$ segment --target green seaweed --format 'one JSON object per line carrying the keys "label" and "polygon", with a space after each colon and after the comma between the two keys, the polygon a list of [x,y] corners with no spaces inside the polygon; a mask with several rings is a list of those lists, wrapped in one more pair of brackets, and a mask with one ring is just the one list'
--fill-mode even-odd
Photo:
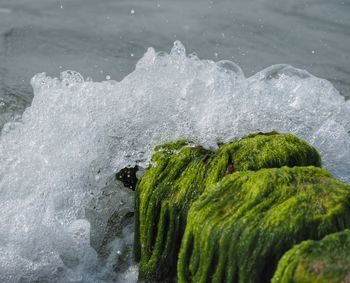
{"label": "green seaweed", "polygon": [[149,281],[164,281],[175,276],[179,248],[186,225],[187,212],[191,205],[206,189],[226,176],[237,171],[258,170],[262,168],[269,168],[285,166],[306,166],[310,165],[321,166],[321,159],[316,150],[305,142],[289,134],[280,134],[274,132],[267,134],[259,133],[225,145],[220,145],[216,151],[208,150],[200,146],[194,146],[189,142],[182,140],[156,147],[150,166],[139,182],[136,189],[135,224],[135,242],[134,249],[136,261],[140,261],[139,279]]}
{"label": "green seaweed", "polygon": [[327,171],[310,165],[309,167],[290,167],[262,169],[255,172],[251,171],[239,172],[229,175],[206,191],[192,205],[188,213],[187,223],[178,259],[178,282],[269,282],[282,255],[296,244],[308,239],[318,240],[331,233],[339,231],[350,227],[350,186],[333,178]]}
{"label": "green seaweed", "polygon": [[331,234],[319,241],[315,241],[309,240],[295,246],[290,250],[284,254],[278,265],[277,270],[272,280],[272,283],[310,283],[314,282],[325,283],[333,283],[350,282],[350,230],[344,230],[346,231]]}

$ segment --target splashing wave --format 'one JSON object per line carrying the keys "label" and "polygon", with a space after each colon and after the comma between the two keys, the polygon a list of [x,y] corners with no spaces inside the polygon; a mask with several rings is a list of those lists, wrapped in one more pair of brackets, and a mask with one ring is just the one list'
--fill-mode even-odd
{"label": "splashing wave", "polygon": [[[207,147],[216,147],[218,142],[226,142],[250,133],[271,131],[290,132],[310,142],[320,151],[325,166],[337,177],[345,181],[350,182],[350,101],[346,101],[329,82],[287,65],[274,65],[247,79],[239,67],[230,61],[215,62],[207,60],[199,60],[196,55],[186,55],[184,46],[177,41],[169,54],[155,51],[151,47],[138,63],[135,70],[120,82],[113,81],[97,82],[86,80],[77,72],[69,71],[63,72],[58,80],[39,73],[32,80],[34,98],[31,106],[25,111],[21,120],[4,126],[0,143],[1,173],[0,184],[0,205],[2,212],[0,219],[0,282],[36,281],[79,282],[110,281],[105,275],[106,266],[102,266],[96,252],[90,245],[90,234],[93,227],[86,218],[85,209],[89,203],[101,190],[115,172],[126,166],[138,165],[147,166],[154,146],[163,142],[180,138],[188,138]],[[118,279],[122,281],[136,281],[137,269],[133,268]]]}

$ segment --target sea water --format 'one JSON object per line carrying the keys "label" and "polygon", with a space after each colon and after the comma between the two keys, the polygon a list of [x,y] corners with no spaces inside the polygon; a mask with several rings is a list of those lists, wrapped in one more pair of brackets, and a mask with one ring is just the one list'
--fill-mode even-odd
{"label": "sea water", "polygon": [[170,53],[157,52],[151,47],[137,63],[134,71],[120,81],[111,80],[95,82],[74,71],[63,71],[58,79],[40,72],[31,79],[34,96],[31,104],[17,120],[4,125],[0,141],[0,269],[0,282],[135,282],[137,278],[137,265],[130,260],[118,273],[112,272],[118,265],[117,255],[132,247],[132,225],[125,226],[122,234],[109,243],[111,247],[106,259],[101,257],[93,244],[104,236],[107,219],[116,211],[132,211],[133,195],[119,186],[111,188],[111,180],[116,172],[125,167],[137,165],[146,169],[155,146],[164,142],[185,138],[209,148],[216,148],[218,143],[228,142],[251,133],[277,131],[284,133],[292,133],[309,142],[319,150],[325,167],[336,177],[350,183],[350,101],[346,101],[329,81],[314,76],[307,72],[288,65],[274,65],[247,77],[238,65],[230,61],[201,60],[194,54],[187,54],[182,42],[176,41]]}
{"label": "sea water", "polygon": [[168,50],[175,40],[181,40],[186,46],[189,53],[197,52],[201,57],[217,61],[225,59],[232,60],[241,66],[248,77],[271,65],[283,63],[307,70],[317,76],[329,80],[343,96],[350,97],[350,0],[344,0],[234,0],[142,0],[30,0],[0,0],[0,129],[6,121],[15,121],[31,103],[32,95],[30,80],[35,73],[44,72],[52,76],[58,76],[63,70],[75,70],[81,73],[85,78],[90,77],[97,81],[102,81],[107,77],[119,81],[132,71],[136,63],[151,45],[158,50]]}

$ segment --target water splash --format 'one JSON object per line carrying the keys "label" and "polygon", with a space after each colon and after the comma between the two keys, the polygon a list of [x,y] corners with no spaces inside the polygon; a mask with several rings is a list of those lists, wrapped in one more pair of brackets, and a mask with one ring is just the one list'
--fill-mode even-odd
{"label": "water splash", "polygon": [[[87,218],[85,212],[90,203],[99,196],[113,174],[126,166],[147,166],[154,146],[166,141],[182,138],[188,138],[207,147],[216,147],[218,142],[227,142],[251,133],[272,131],[291,132],[313,144],[321,153],[325,165],[337,178],[350,182],[350,101],[346,101],[329,82],[287,65],[278,65],[270,67],[249,78],[245,77],[240,67],[229,61],[214,62],[200,59],[194,54],[187,56],[184,46],[178,40],[169,54],[150,48],[136,66],[136,70],[120,81],[91,82],[72,70],[63,72],[60,79],[38,74],[32,80],[34,98],[31,106],[24,112],[21,120],[6,125],[2,132],[0,143],[0,203],[2,210],[0,221],[0,282],[11,282],[45,280],[59,282],[95,282],[112,280],[104,274],[112,273],[110,258],[105,266],[90,243],[90,235],[96,233],[97,229]],[[132,267],[127,271],[116,275],[119,281],[134,281],[137,276],[137,268]],[[119,247],[121,242],[117,239],[113,247]]]}

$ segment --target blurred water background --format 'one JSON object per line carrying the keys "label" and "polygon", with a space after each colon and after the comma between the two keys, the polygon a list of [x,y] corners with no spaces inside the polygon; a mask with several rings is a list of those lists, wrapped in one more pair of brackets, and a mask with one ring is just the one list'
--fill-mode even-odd
{"label": "blurred water background", "polygon": [[15,120],[31,102],[32,94],[30,79],[34,74],[45,71],[50,75],[56,76],[63,70],[72,69],[96,81],[103,80],[108,76],[115,80],[120,80],[134,69],[135,64],[150,45],[157,50],[169,50],[175,40],[180,40],[186,45],[188,53],[196,52],[200,57],[215,60],[226,59],[234,61],[241,66],[247,77],[270,65],[281,63],[286,63],[308,71],[313,74],[331,81],[343,96],[350,98],[350,0],[285,0],[281,1],[269,0],[196,0],[192,1],[180,0],[175,1],[167,0],[30,0],[0,0],[0,128],[7,121]]}

